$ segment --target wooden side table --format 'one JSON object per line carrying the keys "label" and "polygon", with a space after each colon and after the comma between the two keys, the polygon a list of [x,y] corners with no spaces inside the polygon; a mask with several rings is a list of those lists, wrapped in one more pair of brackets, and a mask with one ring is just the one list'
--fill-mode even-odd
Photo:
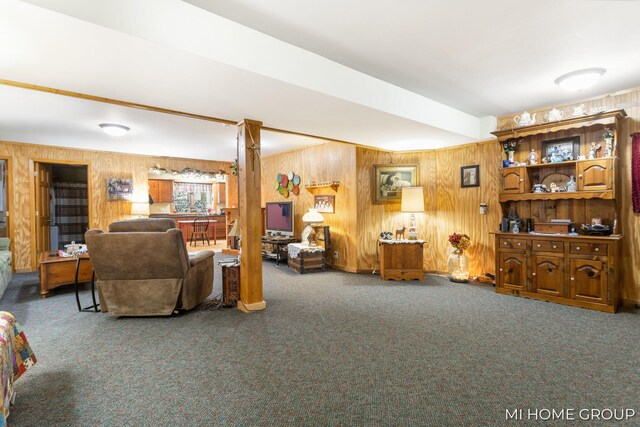
{"label": "wooden side table", "polygon": [[[56,250],[53,252],[42,252],[39,259],[40,265],[40,293],[43,298],[47,297],[49,290],[64,285],[74,284],[76,280],[76,258],[72,257],[59,257]],[[88,260],[80,265],[78,269],[78,281],[82,283],[91,281],[93,269],[91,262]]]}
{"label": "wooden side table", "polygon": [[423,247],[425,242],[422,240],[378,240],[378,250],[380,269],[380,274],[383,280],[422,280],[424,276],[423,265]]}
{"label": "wooden side table", "polygon": [[324,249],[320,246],[309,246],[308,244],[296,243],[292,243],[288,245],[288,267],[302,274],[312,272],[325,271],[325,254]]}

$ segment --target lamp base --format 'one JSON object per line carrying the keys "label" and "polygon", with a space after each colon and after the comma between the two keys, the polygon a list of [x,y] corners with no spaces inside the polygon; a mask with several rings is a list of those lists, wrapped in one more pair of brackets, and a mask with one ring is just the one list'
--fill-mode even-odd
{"label": "lamp base", "polygon": [[408,229],[408,240],[417,240],[417,229],[415,223],[415,215],[412,213],[410,216],[410,226]]}

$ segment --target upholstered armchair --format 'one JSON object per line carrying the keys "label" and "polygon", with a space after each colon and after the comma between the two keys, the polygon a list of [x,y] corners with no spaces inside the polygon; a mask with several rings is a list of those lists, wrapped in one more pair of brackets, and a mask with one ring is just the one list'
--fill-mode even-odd
{"label": "upholstered armchair", "polygon": [[195,307],[212,293],[213,285],[213,251],[202,251],[190,255],[187,251],[181,231],[175,227],[175,222],[170,219],[139,219],[111,223],[108,234],[98,229],[89,230],[85,235],[88,250],[97,278],[96,282],[100,297],[101,310],[116,316],[143,316],[170,315],[177,309],[189,310]]}

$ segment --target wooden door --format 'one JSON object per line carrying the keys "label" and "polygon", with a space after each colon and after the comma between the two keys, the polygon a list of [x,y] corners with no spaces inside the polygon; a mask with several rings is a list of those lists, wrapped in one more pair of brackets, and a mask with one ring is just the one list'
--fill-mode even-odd
{"label": "wooden door", "polygon": [[578,162],[578,180],[577,187],[578,191],[596,191],[611,190],[613,185],[613,172],[611,159],[602,159],[596,160],[582,162]]}
{"label": "wooden door", "polygon": [[148,180],[149,186],[149,194],[152,198],[155,204],[160,202],[159,187],[159,180],[150,180],[152,179]]}
{"label": "wooden door", "polygon": [[564,258],[559,256],[534,255],[532,267],[532,281],[533,291],[542,294],[557,296],[564,296],[565,273]]}
{"label": "wooden door", "polygon": [[159,197],[159,202],[164,203],[173,203],[173,181],[163,180],[158,181],[159,187],[158,191]]}
{"label": "wooden door", "polygon": [[523,253],[513,253],[501,252],[499,255],[498,285],[502,287],[513,289],[522,290],[526,290],[526,255]]}
{"label": "wooden door", "polygon": [[606,264],[604,261],[598,261],[582,259],[571,259],[570,264],[570,290],[571,298],[578,300],[601,303],[607,303],[608,299],[608,294]]}
{"label": "wooden door", "polygon": [[35,162],[34,166],[35,172],[35,198],[36,238],[36,255],[38,260],[40,252],[51,251],[50,236],[50,198],[51,176],[51,169],[50,165]]}
{"label": "wooden door", "polygon": [[503,184],[502,193],[524,193],[525,187],[525,178],[524,180],[525,168],[523,167],[511,167],[502,169]]}

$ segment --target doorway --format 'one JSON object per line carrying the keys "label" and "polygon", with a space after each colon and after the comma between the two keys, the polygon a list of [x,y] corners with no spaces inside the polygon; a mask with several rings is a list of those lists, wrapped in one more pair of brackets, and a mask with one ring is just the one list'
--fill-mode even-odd
{"label": "doorway", "polygon": [[35,252],[38,260],[41,253],[62,250],[72,242],[79,243],[84,243],[84,234],[89,228],[89,200],[88,177],[88,164],[67,164],[39,162],[34,162],[35,190]]}

